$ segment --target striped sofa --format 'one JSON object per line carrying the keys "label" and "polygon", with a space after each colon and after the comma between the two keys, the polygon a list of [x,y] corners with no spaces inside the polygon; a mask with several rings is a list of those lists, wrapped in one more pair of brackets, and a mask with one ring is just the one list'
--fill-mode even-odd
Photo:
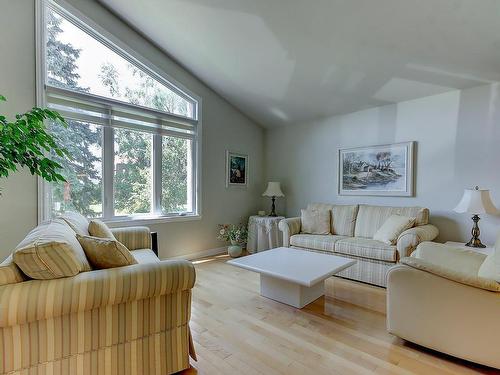
{"label": "striped sofa", "polygon": [[117,239],[130,249],[138,264],[118,268],[81,272],[75,276],[48,280],[26,280],[15,267],[10,256],[0,267],[6,268],[5,277],[14,281],[9,284],[0,286],[0,374],[25,375],[65,374],[102,375],[137,374],[170,374],[189,368],[189,355],[195,358],[189,327],[191,298],[191,290],[195,281],[195,270],[191,263],[186,261],[160,261],[151,250],[151,239],[149,229],[144,227],[114,229],[113,233]]}
{"label": "striped sofa", "polygon": [[[421,241],[430,241],[436,238],[439,232],[437,228],[429,223],[429,209],[419,207],[398,207],[363,205],[339,205],[320,203],[308,204],[308,209],[324,209],[331,210],[331,234],[325,235],[305,234],[301,233],[301,217],[283,219],[279,224],[279,228],[283,233],[283,244],[294,248],[331,253],[358,260],[356,264],[337,274],[339,276],[379,286],[386,287],[387,283],[387,270],[402,258],[410,255]],[[389,216],[394,214],[416,217],[416,223],[414,227],[403,232],[399,237],[396,245],[390,245],[373,239],[375,232],[382,226]]]}

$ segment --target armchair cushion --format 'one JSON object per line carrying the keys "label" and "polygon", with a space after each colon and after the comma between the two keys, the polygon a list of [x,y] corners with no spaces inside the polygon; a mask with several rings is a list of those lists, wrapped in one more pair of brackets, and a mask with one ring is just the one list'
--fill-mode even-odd
{"label": "armchair cushion", "polygon": [[500,292],[500,284],[494,280],[480,277],[473,273],[464,271],[462,270],[458,271],[451,268],[436,264],[420,258],[412,257],[405,257],[400,262],[410,267],[436,275],[459,283],[477,288],[495,292]]}
{"label": "armchair cushion", "polygon": [[478,276],[493,279],[500,283],[500,233],[498,234],[493,253],[488,255],[479,269]]}
{"label": "armchair cushion", "polygon": [[451,246],[432,242],[422,242],[411,255],[412,258],[418,258],[441,267],[450,269],[457,272],[467,273],[474,276],[478,276],[479,269],[483,263],[486,257],[486,255],[471,250],[467,250],[460,248],[455,248]]}
{"label": "armchair cushion", "polygon": [[156,263],[161,261],[151,249],[139,249],[137,250],[130,251],[132,255],[139,264],[152,263]]}
{"label": "armchair cushion", "polygon": [[390,262],[396,262],[397,258],[397,254],[396,247],[382,242],[371,239],[353,237],[340,240],[335,243],[335,252],[352,256],[385,261]]}
{"label": "armchair cushion", "polygon": [[91,267],[86,257],[82,247],[76,238],[75,232],[62,219],[55,219],[55,220],[39,225],[26,236],[16,248],[13,254],[14,263],[29,277],[35,279],[52,279],[72,276],[84,271],[90,271]]}
{"label": "armchair cushion", "polygon": [[334,252],[335,248],[335,243],[340,240],[347,238],[346,236],[328,235],[321,235],[301,234],[297,234],[290,237],[290,245],[292,246],[309,249],[331,252]]}

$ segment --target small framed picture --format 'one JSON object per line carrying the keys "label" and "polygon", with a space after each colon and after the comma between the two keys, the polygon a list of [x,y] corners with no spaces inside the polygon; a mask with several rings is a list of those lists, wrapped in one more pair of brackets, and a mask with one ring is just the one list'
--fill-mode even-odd
{"label": "small framed picture", "polygon": [[248,185],[248,155],[246,155],[230,151],[226,151],[226,187],[234,186],[245,187]]}

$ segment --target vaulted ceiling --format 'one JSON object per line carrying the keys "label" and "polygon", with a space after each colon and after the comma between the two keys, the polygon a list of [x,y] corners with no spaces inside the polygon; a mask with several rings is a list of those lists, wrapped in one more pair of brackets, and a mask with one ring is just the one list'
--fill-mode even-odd
{"label": "vaulted ceiling", "polygon": [[500,0],[184,0],[99,0],[106,6],[150,39],[235,106],[262,125],[268,127],[302,122],[319,118],[483,84],[500,80]]}

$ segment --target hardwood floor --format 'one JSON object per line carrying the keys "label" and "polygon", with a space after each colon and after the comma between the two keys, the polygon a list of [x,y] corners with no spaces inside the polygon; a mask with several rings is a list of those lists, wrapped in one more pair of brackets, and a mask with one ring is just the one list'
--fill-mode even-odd
{"label": "hardwood floor", "polygon": [[489,374],[498,373],[498,371],[466,362],[407,343],[387,333],[385,329],[385,315],[338,300],[321,298],[301,310],[259,296],[259,275],[224,263],[228,259],[225,255],[196,261],[197,280],[193,295],[191,327],[198,359],[192,362],[192,368],[181,374],[261,374],[265,375],[292,374],[471,374],[478,373]]}

